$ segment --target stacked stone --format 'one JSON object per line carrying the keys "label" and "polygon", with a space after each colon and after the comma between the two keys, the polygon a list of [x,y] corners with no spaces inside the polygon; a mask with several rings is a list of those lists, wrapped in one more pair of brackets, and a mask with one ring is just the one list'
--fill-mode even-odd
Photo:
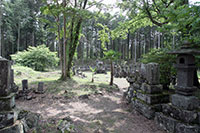
{"label": "stacked stone", "polygon": [[197,89],[193,86],[195,67],[195,57],[191,54],[192,50],[187,49],[185,50],[181,50],[176,53],[178,54],[176,67],[177,69],[177,79],[176,94],[172,95],[171,98],[171,103],[162,105],[162,113],[156,113],[156,119],[155,119],[159,125],[170,132],[175,133],[200,133],[200,118],[199,103],[200,103],[198,98],[194,96],[195,90]]}
{"label": "stacked stone", "polygon": [[151,63],[143,65],[142,66],[139,75],[137,79],[137,82],[133,84],[133,85],[135,89],[135,97],[132,102],[134,108],[139,112],[149,119],[153,119],[155,115],[155,112],[159,112],[161,109],[161,104],[169,102],[169,94],[164,94],[162,85],[160,85],[160,78],[159,69],[159,65],[155,63]]}
{"label": "stacked stone", "polygon": [[0,58],[0,133],[4,133],[8,132],[15,133],[21,133],[23,132],[23,128],[22,124],[18,121],[17,122],[18,115],[17,111],[15,109],[15,97],[13,93],[11,93],[11,65],[9,61],[3,58]]}

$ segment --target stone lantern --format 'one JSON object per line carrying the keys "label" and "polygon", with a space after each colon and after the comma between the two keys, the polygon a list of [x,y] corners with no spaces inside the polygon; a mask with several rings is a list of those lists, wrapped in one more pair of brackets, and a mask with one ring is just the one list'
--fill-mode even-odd
{"label": "stone lantern", "polygon": [[175,86],[176,92],[176,94],[171,95],[171,103],[162,105],[162,112],[156,114],[156,118],[155,119],[159,125],[170,132],[177,133],[200,133],[200,121],[199,100],[194,94],[197,89],[194,85],[194,76],[196,67],[195,66],[195,59],[194,55],[196,54],[200,54],[200,50],[198,50],[198,48],[191,47],[191,43],[185,42],[181,49],[176,51],[170,52],[171,54],[175,54],[177,55],[177,59],[175,67],[176,67],[177,71],[177,85]]}
{"label": "stone lantern", "polygon": [[195,59],[194,54],[200,54],[200,51],[191,47],[191,45],[187,42],[185,42],[181,49],[177,51],[171,52],[171,54],[175,54],[179,55],[177,57],[175,68],[176,66],[177,72],[177,85],[175,87],[177,95],[178,94],[188,96],[192,96],[194,92],[195,92],[197,88],[194,85],[194,73],[196,68],[195,63]]}

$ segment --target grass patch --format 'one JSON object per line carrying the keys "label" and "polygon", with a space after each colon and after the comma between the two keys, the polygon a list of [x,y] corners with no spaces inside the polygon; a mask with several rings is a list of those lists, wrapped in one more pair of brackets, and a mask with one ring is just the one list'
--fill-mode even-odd
{"label": "grass patch", "polygon": [[45,86],[45,88],[49,94],[50,93],[65,96],[70,98],[74,96],[78,96],[87,94],[91,94],[104,90],[110,92],[118,90],[118,87],[109,85],[110,77],[110,73],[104,74],[97,74],[94,76],[94,80],[93,84],[91,81],[92,77],[92,72],[83,72],[86,76],[86,78],[82,78],[77,76],[72,77],[72,79],[68,79],[67,81],[62,81],[58,80],[60,77],[60,71],[56,70],[55,71],[43,72],[34,71],[33,69],[27,67],[15,65],[13,67],[14,70],[15,82],[21,89],[21,81],[24,79],[28,79],[29,84],[30,88],[37,88],[38,81],[39,82],[44,82]]}

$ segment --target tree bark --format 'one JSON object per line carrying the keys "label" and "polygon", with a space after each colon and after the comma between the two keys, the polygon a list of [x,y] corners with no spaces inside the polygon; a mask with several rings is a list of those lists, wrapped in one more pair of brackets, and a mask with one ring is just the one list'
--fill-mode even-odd
{"label": "tree bark", "polygon": [[[63,65],[62,70],[63,68],[62,73],[63,71],[61,78],[62,80],[66,80],[67,78],[66,71],[67,63],[66,65],[67,61],[66,52],[66,46],[67,48],[66,44],[67,46],[66,41],[66,16],[64,12],[63,17],[64,30],[63,41],[63,51],[62,49],[63,56],[62,61],[63,59]],[[63,0],[63,7],[66,7],[66,0]]]}
{"label": "tree bark", "polygon": [[2,56],[2,32],[1,34],[2,28],[1,29],[2,22],[2,5],[1,7],[2,3],[2,0],[0,0],[0,56]]}
{"label": "tree bark", "polygon": [[18,22],[18,27],[17,31],[18,35],[17,40],[17,53],[19,51],[20,43],[20,22]]}
{"label": "tree bark", "polygon": [[111,67],[110,65],[111,69],[111,74],[110,85],[113,85],[114,73],[113,63],[111,59],[111,63],[110,61],[111,65],[110,63]]}

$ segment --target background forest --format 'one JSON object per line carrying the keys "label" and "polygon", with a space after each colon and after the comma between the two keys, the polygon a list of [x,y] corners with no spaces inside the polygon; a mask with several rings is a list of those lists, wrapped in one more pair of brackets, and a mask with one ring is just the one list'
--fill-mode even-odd
{"label": "background forest", "polygon": [[[112,50],[121,54],[118,58],[130,62],[135,62],[139,61],[148,62],[154,60],[162,64],[162,62],[167,62],[170,58],[172,61],[169,63],[173,63],[173,58],[171,56],[167,57],[167,51],[174,49],[179,48],[183,40],[186,40],[196,45],[198,45],[200,41],[199,36],[200,32],[200,20],[199,16],[200,10],[199,3],[193,4],[189,4],[190,1],[186,0],[125,0],[119,1],[114,5],[106,5],[101,1],[77,0],[52,0],[48,1],[44,0],[1,0],[0,9],[0,55],[10,59],[10,55],[15,54],[20,51],[27,50],[29,46],[35,46],[44,45],[54,52],[58,52],[56,56],[60,58],[60,65],[62,70],[62,74],[61,78],[65,79],[70,76],[70,70],[73,65],[73,59],[81,61],[92,59],[103,59],[106,51]],[[112,12],[116,8],[120,8],[120,12]],[[151,51],[153,51],[148,55],[144,55]],[[151,56],[155,54],[157,56]]]}

